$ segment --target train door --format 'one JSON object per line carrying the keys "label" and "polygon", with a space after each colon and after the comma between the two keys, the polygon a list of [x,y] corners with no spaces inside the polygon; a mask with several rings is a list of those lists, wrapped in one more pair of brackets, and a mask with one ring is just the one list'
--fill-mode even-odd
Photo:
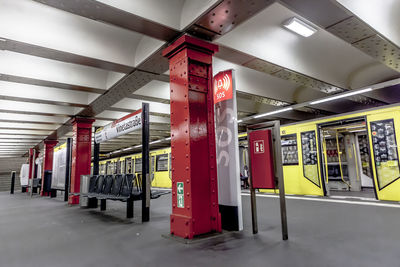
{"label": "train door", "polygon": [[370,150],[372,155],[372,169],[374,177],[376,191],[378,199],[383,200],[396,201],[400,201],[400,179],[399,158],[398,151],[399,129],[395,130],[400,124],[400,112],[396,111],[392,112],[372,114],[367,116],[368,124],[368,129],[370,145]]}
{"label": "train door", "polygon": [[322,171],[327,191],[327,195],[336,195],[351,197],[361,197],[376,198],[373,188],[373,181],[371,178],[371,172],[368,171],[370,166],[370,157],[366,121],[366,117],[355,117],[353,118],[345,119],[326,123],[319,126],[322,146]]}
{"label": "train door", "polygon": [[239,158],[240,174],[241,184],[241,188],[245,189],[249,188],[249,180],[248,182],[249,175],[248,156],[247,140],[245,141],[240,141],[239,146]]}
{"label": "train door", "polygon": [[301,146],[300,160],[302,168],[301,173],[300,186],[302,194],[320,195],[324,195],[324,188],[323,181],[320,176],[319,151],[319,147],[318,142],[316,124],[300,127],[300,133],[298,142]]}
{"label": "train door", "polygon": [[374,184],[372,171],[371,160],[369,145],[368,134],[366,133],[357,133],[356,136],[356,148],[358,152],[359,150],[359,156],[357,159],[358,163],[357,161],[358,168],[360,171],[361,185],[362,188],[374,188]]}

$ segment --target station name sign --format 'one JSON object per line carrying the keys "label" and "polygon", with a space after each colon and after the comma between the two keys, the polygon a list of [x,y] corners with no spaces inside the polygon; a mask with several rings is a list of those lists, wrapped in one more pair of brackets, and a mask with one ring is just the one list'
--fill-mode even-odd
{"label": "station name sign", "polygon": [[97,130],[94,137],[96,143],[100,143],[128,133],[142,128],[142,109],[125,116],[124,117],[113,122]]}

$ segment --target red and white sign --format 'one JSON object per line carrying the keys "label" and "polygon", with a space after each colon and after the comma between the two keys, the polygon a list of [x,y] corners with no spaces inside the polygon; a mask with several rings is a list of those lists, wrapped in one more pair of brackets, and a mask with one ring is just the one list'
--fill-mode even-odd
{"label": "red and white sign", "polygon": [[248,136],[249,144],[251,171],[252,186],[256,189],[271,189],[275,188],[274,160],[273,159],[272,135],[270,129],[263,129],[259,130],[251,131]]}
{"label": "red and white sign", "polygon": [[128,133],[138,129],[142,129],[142,109],[135,112],[127,115],[122,118],[115,121],[103,127],[96,131],[95,136],[95,142],[100,143]]}
{"label": "red and white sign", "polygon": [[225,100],[232,99],[233,95],[233,79],[232,70],[228,70],[226,71],[220,72],[214,76],[214,84],[213,88],[214,92],[214,104]]}
{"label": "red and white sign", "polygon": [[254,153],[257,154],[264,153],[265,151],[264,140],[256,140],[258,141],[254,141]]}

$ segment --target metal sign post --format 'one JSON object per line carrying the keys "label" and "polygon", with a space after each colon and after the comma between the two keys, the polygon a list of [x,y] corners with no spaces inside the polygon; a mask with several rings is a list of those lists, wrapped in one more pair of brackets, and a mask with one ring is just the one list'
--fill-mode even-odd
{"label": "metal sign post", "polygon": [[[247,126],[248,141],[250,142],[249,137],[250,133],[253,131],[265,129],[272,129],[273,158],[275,178],[278,182],[279,195],[280,199],[280,208],[282,231],[282,236],[283,240],[288,240],[287,214],[286,213],[286,207],[285,194],[283,174],[282,161],[281,143],[280,130],[280,121],[273,121],[252,125]],[[256,234],[258,231],[257,214],[256,201],[256,197],[255,188],[253,188],[253,176],[251,168],[249,168],[250,175],[251,201],[252,220],[253,234]],[[250,166],[252,166],[251,157],[250,155]]]}
{"label": "metal sign post", "polygon": [[66,167],[65,178],[65,182],[64,187],[65,185],[64,192],[64,201],[66,202],[68,201],[69,193],[70,176],[71,172],[71,166],[72,148],[72,138],[67,138],[66,151]]}
{"label": "metal sign post", "polygon": [[149,123],[149,103],[142,103],[142,222],[148,222],[150,219],[150,186],[151,188],[149,173],[149,138],[150,134]]}
{"label": "metal sign post", "polygon": [[16,173],[17,172],[13,171],[11,173],[11,183],[10,194],[14,194],[15,180]]}
{"label": "metal sign post", "polygon": [[[142,103],[142,109],[132,113],[105,126],[95,130],[95,137],[93,174],[95,175],[99,173],[99,168],[98,164],[100,148],[100,143],[104,142],[131,132],[140,129],[142,130],[142,184],[141,182],[142,190],[141,195],[142,203],[142,222],[146,222],[150,220],[150,209],[151,187],[149,156],[150,126],[149,113],[149,103]],[[133,217],[133,203],[128,202],[128,218]],[[106,204],[105,199],[101,201],[101,206],[105,211]],[[132,199],[127,201],[133,201]]]}
{"label": "metal sign post", "polygon": [[30,196],[32,199],[33,193],[33,187],[34,181],[33,183],[35,176],[35,168],[36,162],[35,164],[36,158],[36,151],[37,150],[33,149],[32,166],[31,173],[31,177],[33,177],[29,180],[30,182]]}

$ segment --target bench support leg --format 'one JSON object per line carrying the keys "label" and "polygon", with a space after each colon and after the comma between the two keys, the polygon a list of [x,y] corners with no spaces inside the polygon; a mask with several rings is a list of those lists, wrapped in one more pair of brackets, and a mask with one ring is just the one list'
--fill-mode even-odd
{"label": "bench support leg", "polygon": [[132,200],[131,198],[127,200],[127,218],[133,218],[134,216],[134,205],[133,198]]}
{"label": "bench support leg", "polygon": [[97,198],[88,198],[88,208],[97,208],[98,206],[98,202]]}
{"label": "bench support leg", "polygon": [[101,211],[105,211],[106,209],[106,199],[101,199],[100,208]]}
{"label": "bench support leg", "polygon": [[55,189],[51,189],[51,192],[50,197],[53,198],[57,197],[57,190]]}

